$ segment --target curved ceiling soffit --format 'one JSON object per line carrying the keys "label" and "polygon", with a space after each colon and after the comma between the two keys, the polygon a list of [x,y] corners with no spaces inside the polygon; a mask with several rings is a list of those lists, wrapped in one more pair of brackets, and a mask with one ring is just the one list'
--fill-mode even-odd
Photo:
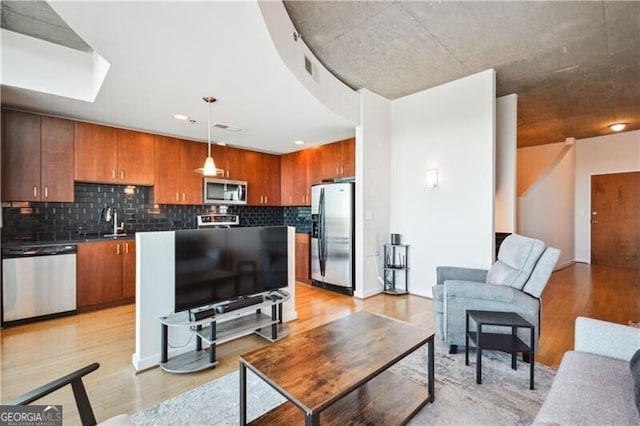
{"label": "curved ceiling soffit", "polygon": [[258,4],[269,34],[276,49],[283,62],[297,80],[317,99],[328,109],[356,125],[360,124],[360,95],[329,72],[311,51],[296,30],[282,2],[259,1]]}

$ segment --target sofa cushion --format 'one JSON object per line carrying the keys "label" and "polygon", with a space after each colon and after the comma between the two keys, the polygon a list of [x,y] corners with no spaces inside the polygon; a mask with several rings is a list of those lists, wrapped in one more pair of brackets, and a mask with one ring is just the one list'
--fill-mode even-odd
{"label": "sofa cushion", "polygon": [[628,362],[598,355],[575,351],[570,351],[565,353],[550,390],[533,424],[590,425],[640,425],[640,415],[634,404],[633,385]]}
{"label": "sofa cushion", "polygon": [[530,238],[515,234],[512,234],[504,240],[500,247],[498,255],[498,260],[487,273],[486,282],[491,284],[504,285],[510,286],[521,290],[527,281],[531,273],[539,258],[545,249],[545,244],[540,240]]}
{"label": "sofa cushion", "polygon": [[640,348],[635,352],[630,361],[630,368],[634,384],[634,393],[636,406],[640,414]]}

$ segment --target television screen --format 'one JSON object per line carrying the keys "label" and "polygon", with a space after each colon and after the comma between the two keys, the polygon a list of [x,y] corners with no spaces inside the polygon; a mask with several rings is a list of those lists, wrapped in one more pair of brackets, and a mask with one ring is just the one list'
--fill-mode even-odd
{"label": "television screen", "polygon": [[183,311],[288,286],[288,254],[287,227],[278,227],[234,228],[202,230],[184,230],[175,232],[175,312]]}

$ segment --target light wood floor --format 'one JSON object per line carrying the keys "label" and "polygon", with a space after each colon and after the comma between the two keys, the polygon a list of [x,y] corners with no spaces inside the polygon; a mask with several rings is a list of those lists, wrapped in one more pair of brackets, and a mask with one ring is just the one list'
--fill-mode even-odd
{"label": "light wood floor", "polygon": [[[219,364],[215,369],[193,374],[180,375],[165,373],[157,367],[136,375],[131,368],[131,356],[134,351],[134,305],[129,305],[35,324],[5,329],[0,332],[0,400],[7,400],[76,369],[96,361],[101,364],[101,368],[84,379],[98,422],[120,413],[131,414],[238,369],[238,355],[268,344],[264,339],[250,336],[218,346]],[[578,264],[554,273],[543,295],[543,317],[540,348],[536,361],[557,367],[564,352],[573,346],[573,324],[576,316],[584,315],[625,324],[631,319],[640,320],[640,271],[626,270]],[[414,324],[433,328],[432,300],[414,296],[396,296],[380,295],[361,300],[298,283],[296,291],[296,307],[299,319],[290,323],[292,335],[359,310],[365,310],[397,318]],[[71,390],[67,387],[40,401],[44,404],[63,404],[65,425],[80,424]]]}

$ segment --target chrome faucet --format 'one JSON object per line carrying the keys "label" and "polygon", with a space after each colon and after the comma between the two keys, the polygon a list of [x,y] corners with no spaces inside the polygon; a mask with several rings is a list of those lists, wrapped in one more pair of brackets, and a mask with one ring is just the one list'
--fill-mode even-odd
{"label": "chrome faucet", "polygon": [[119,235],[123,233],[124,233],[124,222],[121,222],[119,226],[118,225],[118,215],[116,210],[114,208],[113,217],[113,234],[115,235]]}

